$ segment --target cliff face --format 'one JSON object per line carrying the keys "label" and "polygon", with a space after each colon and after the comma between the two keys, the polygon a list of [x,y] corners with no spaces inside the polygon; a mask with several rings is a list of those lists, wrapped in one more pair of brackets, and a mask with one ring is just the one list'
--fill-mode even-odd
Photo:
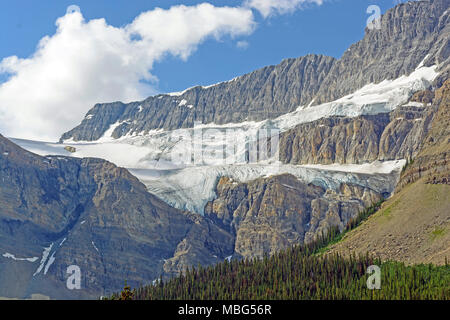
{"label": "cliff face", "polygon": [[413,158],[413,162],[409,165],[402,175],[397,188],[398,191],[406,185],[415,181],[423,177],[426,183],[439,184],[450,184],[450,80],[447,80],[442,87],[435,91],[433,102],[433,108],[435,111],[431,123],[431,127],[426,136],[422,141],[420,149],[416,157]]}
{"label": "cliff face", "polygon": [[429,129],[424,139],[418,141],[420,146],[416,155],[404,170],[401,176],[394,195],[389,199],[375,215],[362,225],[345,236],[342,242],[332,246],[331,253],[338,252],[346,256],[350,252],[363,254],[368,251],[386,260],[398,260],[411,264],[425,263],[444,264],[450,256],[449,250],[450,234],[450,91],[450,80],[447,80],[440,89],[436,90],[432,95],[428,93],[428,99],[432,97],[432,103],[428,108],[434,110]]}
{"label": "cliff face", "polygon": [[285,163],[300,164],[363,163],[378,160],[385,160],[406,159],[416,156],[423,140],[428,132],[431,120],[436,110],[429,103],[410,104],[418,101],[411,102],[399,107],[389,114],[382,114],[371,116],[361,116],[354,118],[337,117],[321,119],[313,122],[302,124],[282,134],[280,140],[280,160]]}
{"label": "cliff face", "polygon": [[313,97],[335,61],[332,57],[316,55],[310,55],[295,59],[286,59],[278,65],[263,68],[230,81],[209,87],[194,87],[181,94],[150,97],[142,102],[134,102],[126,105],[118,102],[111,104],[99,104],[89,111],[86,117],[79,126],[64,134],[61,139],[88,140],[95,140],[101,137],[111,124],[119,122],[113,133],[113,137],[117,138],[128,133],[137,133],[154,129],[173,129],[189,127],[193,127],[195,121],[220,124],[273,118],[294,110],[300,105],[308,103]]}
{"label": "cliff face", "polygon": [[326,232],[333,226],[339,226],[342,230],[349,220],[355,216],[366,207],[381,199],[381,195],[367,188],[343,183],[338,192],[323,189],[317,186],[305,184],[293,176],[288,174],[258,179],[245,183],[238,183],[225,177],[220,180],[217,186],[217,198],[206,205],[204,214],[222,228],[235,235],[234,252],[235,257],[261,257],[267,254],[271,254],[299,243],[308,242]]}
{"label": "cliff face", "polygon": [[[60,298],[95,297],[121,288],[125,279],[133,286],[153,281],[161,275],[168,276],[174,273],[166,268],[165,261],[176,256],[178,260],[178,270],[190,265],[215,263],[231,253],[232,236],[200,217],[185,213],[173,208],[147,192],[146,187],[126,170],[101,159],[78,159],[66,157],[41,157],[21,149],[0,135],[0,240],[0,296],[26,297],[34,293]],[[67,269],[71,265],[78,265],[82,273],[82,290],[69,291],[66,287]],[[195,247],[195,252],[189,249],[181,251],[180,246],[187,243]],[[37,257],[33,261],[21,260],[30,257]],[[43,253],[45,248],[50,248],[47,255]]]}
{"label": "cliff face", "polygon": [[352,45],[332,67],[327,77],[322,84],[316,97],[315,104],[331,101],[351,93],[369,83],[378,83],[386,79],[396,79],[402,75],[411,74],[423,60],[425,66],[440,65],[445,74],[438,81],[448,78],[449,58],[449,38],[450,28],[449,21],[450,17],[448,9],[449,5],[448,0],[432,0],[430,1],[419,1],[400,4],[386,12],[381,19],[381,29],[366,30],[365,37],[360,41]]}
{"label": "cliff face", "polygon": [[375,161],[378,157],[380,138],[384,129],[389,121],[389,116],[386,114],[375,116],[361,116],[357,118],[349,118],[337,117],[321,119],[310,123],[302,124],[282,134],[280,141],[280,160],[285,163],[298,164],[306,164],[319,163],[323,164],[342,163],[358,163],[366,161]]}
{"label": "cliff face", "polygon": [[394,79],[412,72],[423,62],[424,66],[439,65],[440,76],[435,80],[435,87],[439,86],[448,76],[449,68],[449,36],[450,30],[448,5],[448,0],[411,1],[387,11],[381,20],[381,29],[367,30],[364,38],[349,48],[339,60],[329,57],[314,55],[285,60],[276,66],[270,66],[220,84],[208,87],[195,87],[174,95],[159,95],[140,102],[125,104],[118,103],[97,105],[89,111],[86,117],[79,126],[61,136],[61,140],[95,140],[101,137],[112,124],[117,124],[112,134],[115,139],[127,134],[139,133],[155,129],[172,129],[193,127],[195,121],[220,124],[271,119],[294,110],[299,106],[332,101],[351,93],[370,83],[378,83],[387,79]]}

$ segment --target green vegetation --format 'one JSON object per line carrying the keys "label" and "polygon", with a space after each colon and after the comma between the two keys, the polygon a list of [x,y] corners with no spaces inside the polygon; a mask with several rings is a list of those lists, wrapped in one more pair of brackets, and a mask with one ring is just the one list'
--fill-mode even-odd
{"label": "green vegetation", "polygon": [[414,159],[412,157],[408,159],[406,159],[406,163],[405,164],[402,168],[401,174],[403,175],[403,174],[409,166],[410,166],[414,163]]}
{"label": "green vegetation", "polygon": [[431,233],[431,239],[432,241],[445,235],[446,233],[446,229],[444,228],[440,228],[436,227]]}
{"label": "green vegetation", "polygon": [[[293,247],[278,253],[270,257],[266,256],[262,259],[252,259],[225,261],[214,266],[194,268],[186,271],[184,275],[165,281],[161,280],[156,284],[135,289],[130,293],[130,287],[125,288],[125,296],[137,300],[236,300],[306,299],[450,299],[450,266],[419,265],[407,266],[398,262],[382,262],[368,254],[359,256],[351,255],[348,259],[338,254],[319,256],[329,244],[339,241],[344,235],[335,227],[330,232],[311,243]],[[367,280],[369,276],[366,272],[369,265],[377,265],[381,267],[381,289],[373,290],[367,289]],[[364,211],[346,226],[344,233],[356,227],[365,219],[378,210],[382,200]],[[123,299],[124,292],[111,296],[111,299]]]}
{"label": "green vegetation", "polygon": [[328,251],[331,246],[337,243],[342,240],[346,233],[354,229],[370,216],[376,212],[380,209],[382,204],[386,200],[382,199],[371,206],[367,208],[363,211],[359,213],[359,215],[355,218],[350,220],[347,224],[345,229],[341,233],[337,227],[329,231],[329,237],[325,237],[328,242],[322,247],[317,250],[316,254],[322,254]]}

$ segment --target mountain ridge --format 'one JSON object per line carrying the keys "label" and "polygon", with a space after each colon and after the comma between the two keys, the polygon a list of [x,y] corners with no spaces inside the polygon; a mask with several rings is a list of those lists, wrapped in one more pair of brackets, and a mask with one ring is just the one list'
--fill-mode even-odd
{"label": "mountain ridge", "polygon": [[439,65],[440,76],[435,80],[434,88],[440,86],[448,75],[449,65],[449,42],[448,35],[450,31],[448,5],[448,0],[430,0],[402,4],[390,9],[381,17],[381,30],[367,30],[363,39],[349,47],[340,59],[312,54],[303,57],[286,59],[276,66],[268,66],[219,84],[205,87],[197,86],[176,94],[163,94],[147,98],[143,102],[99,104],[89,111],[80,125],[63,134],[60,140],[91,141],[99,139],[112,124],[117,124],[112,133],[113,138],[159,129],[171,130],[179,128],[193,127],[195,122],[220,124],[271,119],[294,110],[299,106],[314,105],[335,100],[359,89],[367,84],[395,78],[411,73],[422,62],[424,66]]}

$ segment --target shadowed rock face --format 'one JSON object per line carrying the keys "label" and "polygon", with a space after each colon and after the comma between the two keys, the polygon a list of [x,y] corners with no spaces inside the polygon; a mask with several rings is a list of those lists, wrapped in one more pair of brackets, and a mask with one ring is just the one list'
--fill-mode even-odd
{"label": "shadowed rock face", "polygon": [[224,177],[219,182],[217,186],[217,198],[206,205],[205,210],[205,216],[216,222],[217,225],[235,235],[235,256],[247,258],[264,256],[300,243],[312,241],[316,237],[328,231],[331,227],[338,226],[343,229],[349,220],[353,218],[366,207],[381,199],[381,195],[367,188],[343,183],[339,191],[335,192],[301,182],[293,176],[287,174],[265,178],[257,179],[247,183],[238,183]]}
{"label": "shadowed rock face", "polygon": [[422,61],[424,66],[439,65],[440,76],[436,80],[434,86],[438,87],[448,78],[450,53],[449,38],[450,30],[448,5],[448,0],[432,0],[405,3],[387,11],[381,20],[381,29],[367,30],[364,38],[350,47],[339,60],[319,55],[312,55],[282,61],[279,65],[266,67],[224,83],[209,87],[194,87],[178,95],[159,95],[140,102],[125,104],[119,102],[108,104],[99,104],[89,111],[86,117],[79,126],[62,135],[61,140],[98,140],[111,125],[117,123],[112,135],[115,139],[127,134],[139,133],[155,129],[171,129],[193,127],[195,122],[223,124],[246,121],[271,119],[294,110],[300,105],[317,104],[332,101],[351,93],[370,83],[378,83],[386,79],[393,79],[409,74],[417,68]]}
{"label": "shadowed rock face", "polygon": [[343,163],[357,163],[378,160],[379,141],[384,129],[389,121],[389,117],[386,113],[376,116],[363,116],[356,118],[349,118],[337,117],[322,119],[310,123],[302,124],[282,134],[280,141],[280,160],[285,163],[300,164],[307,164],[318,163],[322,164]]}
{"label": "shadowed rock face", "polygon": [[[0,136],[0,255],[10,253],[16,257],[39,257],[33,262],[16,260],[0,256],[0,296],[26,297],[35,292],[58,298],[93,297],[122,288],[125,279],[132,285],[148,283],[162,275],[167,276],[189,265],[215,263],[232,253],[232,236],[198,216],[181,212],[148,193],[144,185],[126,170],[101,159],[78,159],[66,157],[40,157],[22,149]],[[82,273],[82,290],[66,290],[67,267],[71,265],[78,265]],[[177,259],[177,268],[165,268],[165,259],[172,259],[175,254]],[[37,272],[45,248],[52,246],[41,270]],[[179,248],[182,244],[190,246],[181,252]],[[17,275],[13,270],[21,270]]]}

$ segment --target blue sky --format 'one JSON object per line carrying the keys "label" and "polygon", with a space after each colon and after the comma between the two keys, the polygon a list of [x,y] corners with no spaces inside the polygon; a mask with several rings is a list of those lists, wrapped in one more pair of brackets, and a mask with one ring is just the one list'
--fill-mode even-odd
{"label": "blue sky", "polygon": [[[340,57],[349,46],[363,37],[370,5],[378,5],[382,13],[394,6],[398,0],[221,0],[208,2],[189,0],[127,0],[23,0],[19,1],[1,1],[0,23],[0,133],[13,137],[55,140],[64,132],[76,126],[95,103],[141,100],[153,94],[180,91],[196,85],[208,85],[227,80],[265,66],[279,63],[282,59],[302,56],[311,53]],[[67,7],[77,5],[82,12],[68,12]]]}
{"label": "blue sky", "polygon": [[[320,6],[312,5],[305,9],[287,14],[275,16],[265,20],[255,12],[258,27],[252,35],[236,39],[226,38],[219,42],[212,40],[206,42],[186,61],[170,56],[155,65],[153,73],[160,79],[156,89],[161,92],[179,91],[197,84],[206,85],[229,79],[267,65],[276,64],[285,58],[301,56],[310,53],[316,53],[340,57],[348,46],[362,38],[366,21],[369,16],[366,12],[368,6],[374,4],[379,5],[383,12],[394,5],[394,0],[330,0]],[[0,59],[12,55],[26,57],[33,53],[38,42],[44,35],[52,35],[55,31],[55,22],[58,17],[64,15],[68,6],[74,4],[78,5],[86,19],[105,18],[110,25],[121,26],[131,22],[140,13],[157,7],[166,8],[178,4],[193,5],[204,1],[170,0],[160,1],[138,0],[93,0],[20,0],[18,1],[2,1],[0,13],[0,38],[3,44],[0,48]],[[243,2],[235,0],[228,1],[208,1],[217,6],[238,6]],[[248,41],[248,47],[244,49],[236,46],[238,40]]]}

